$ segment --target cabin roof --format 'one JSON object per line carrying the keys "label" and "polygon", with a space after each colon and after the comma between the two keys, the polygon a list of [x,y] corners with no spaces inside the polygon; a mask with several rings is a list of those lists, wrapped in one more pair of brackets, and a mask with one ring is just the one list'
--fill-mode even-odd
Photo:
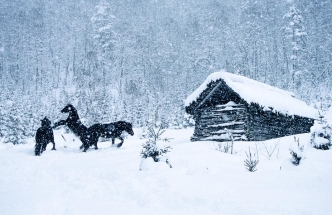
{"label": "cabin roof", "polygon": [[[311,118],[317,118],[317,110],[309,106],[304,102],[298,99],[296,99],[294,93],[270,86],[270,85],[253,80],[243,76],[230,73],[222,71],[210,74],[200,87],[195,90],[191,95],[189,95],[185,102],[185,107],[189,106],[198,99],[202,92],[206,89],[208,84],[213,81],[224,80],[227,85],[243,99],[249,104],[256,103],[262,106],[264,110],[270,110],[284,114],[291,115],[296,115]],[[207,96],[211,96],[211,92],[210,94]]]}

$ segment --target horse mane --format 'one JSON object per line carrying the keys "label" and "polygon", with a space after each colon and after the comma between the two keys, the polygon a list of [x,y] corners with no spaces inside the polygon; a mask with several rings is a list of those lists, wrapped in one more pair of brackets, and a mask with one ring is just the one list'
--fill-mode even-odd
{"label": "horse mane", "polygon": [[66,105],[65,108],[70,108],[70,111],[72,111],[77,114],[77,110],[73,105],[69,103],[69,104]]}
{"label": "horse mane", "polygon": [[82,136],[85,131],[86,133],[87,128],[81,121],[79,117],[78,113],[76,109],[73,105],[69,104],[68,104],[60,111],[63,113],[68,113],[68,116],[66,120],[61,120],[60,123],[56,123],[55,126],[56,127],[60,125],[64,125],[67,124],[72,132],[76,135],[78,136]]}
{"label": "horse mane", "polygon": [[[66,107],[68,108],[69,106],[71,110],[69,112],[68,118],[71,118],[72,120],[76,120],[80,119],[76,108],[71,104],[68,104]],[[72,119],[73,118],[75,119]]]}
{"label": "horse mane", "polygon": [[132,126],[132,124],[128,122],[124,121],[120,121],[116,122],[116,123],[127,126],[129,125]]}

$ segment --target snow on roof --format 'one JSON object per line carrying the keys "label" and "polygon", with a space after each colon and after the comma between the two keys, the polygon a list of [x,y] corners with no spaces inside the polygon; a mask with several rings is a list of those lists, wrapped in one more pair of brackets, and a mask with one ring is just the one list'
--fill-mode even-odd
{"label": "snow on roof", "polygon": [[223,79],[230,88],[240,95],[248,104],[253,103],[257,103],[262,106],[266,110],[270,110],[269,107],[273,108],[273,111],[289,115],[296,115],[311,118],[317,118],[317,110],[309,106],[304,102],[298,99],[294,98],[295,95],[291,92],[280,89],[248,78],[243,76],[230,73],[223,71],[210,74],[200,87],[193,92],[185,101],[185,106],[189,106],[193,102],[197,100],[200,95],[207,87],[210,82],[215,81],[219,79]]}

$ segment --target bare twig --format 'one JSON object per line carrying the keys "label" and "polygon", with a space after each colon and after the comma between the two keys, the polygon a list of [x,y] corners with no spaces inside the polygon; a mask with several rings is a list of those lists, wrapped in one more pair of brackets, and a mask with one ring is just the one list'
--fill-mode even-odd
{"label": "bare twig", "polygon": [[63,135],[61,133],[62,138],[67,142]]}
{"label": "bare twig", "polygon": [[258,149],[258,145],[259,144],[255,143],[256,154],[258,159],[259,159],[259,153],[260,149]]}
{"label": "bare twig", "polygon": [[[279,138],[278,142],[277,142],[272,146],[270,145],[269,147],[268,144],[265,142],[261,143],[260,146],[261,144],[261,149],[263,149],[262,154],[267,158],[270,160],[277,148],[278,150],[279,148],[278,149],[280,140]],[[257,149],[256,150],[257,152]]]}
{"label": "bare twig", "polygon": [[[61,134],[62,138],[66,141],[64,142],[67,142],[63,135]],[[64,148],[67,148],[66,144],[65,146],[64,144]]]}
{"label": "bare twig", "polygon": [[218,151],[222,152],[227,153],[230,151],[231,147],[232,146],[228,143],[230,142],[218,142],[216,146],[215,144],[215,149]]}

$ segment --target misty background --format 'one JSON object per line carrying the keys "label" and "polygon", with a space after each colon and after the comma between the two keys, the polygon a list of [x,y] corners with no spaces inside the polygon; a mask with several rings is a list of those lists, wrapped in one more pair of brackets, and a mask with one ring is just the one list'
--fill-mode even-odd
{"label": "misty background", "polygon": [[79,115],[87,126],[97,122],[108,122],[122,120],[132,122],[135,127],[145,126],[147,121],[155,116],[156,110],[161,119],[174,127],[185,127],[188,123],[185,117],[184,101],[205,79],[211,73],[224,69],[295,93],[298,98],[317,108],[326,110],[331,105],[332,39],[332,0],[266,0],[262,1],[248,0],[120,0],[2,0],[0,6],[0,137],[6,137],[5,142],[20,143],[24,138],[33,136],[40,125],[40,120],[45,116],[54,121],[66,117],[59,112],[66,104],[71,103],[77,108]]}

